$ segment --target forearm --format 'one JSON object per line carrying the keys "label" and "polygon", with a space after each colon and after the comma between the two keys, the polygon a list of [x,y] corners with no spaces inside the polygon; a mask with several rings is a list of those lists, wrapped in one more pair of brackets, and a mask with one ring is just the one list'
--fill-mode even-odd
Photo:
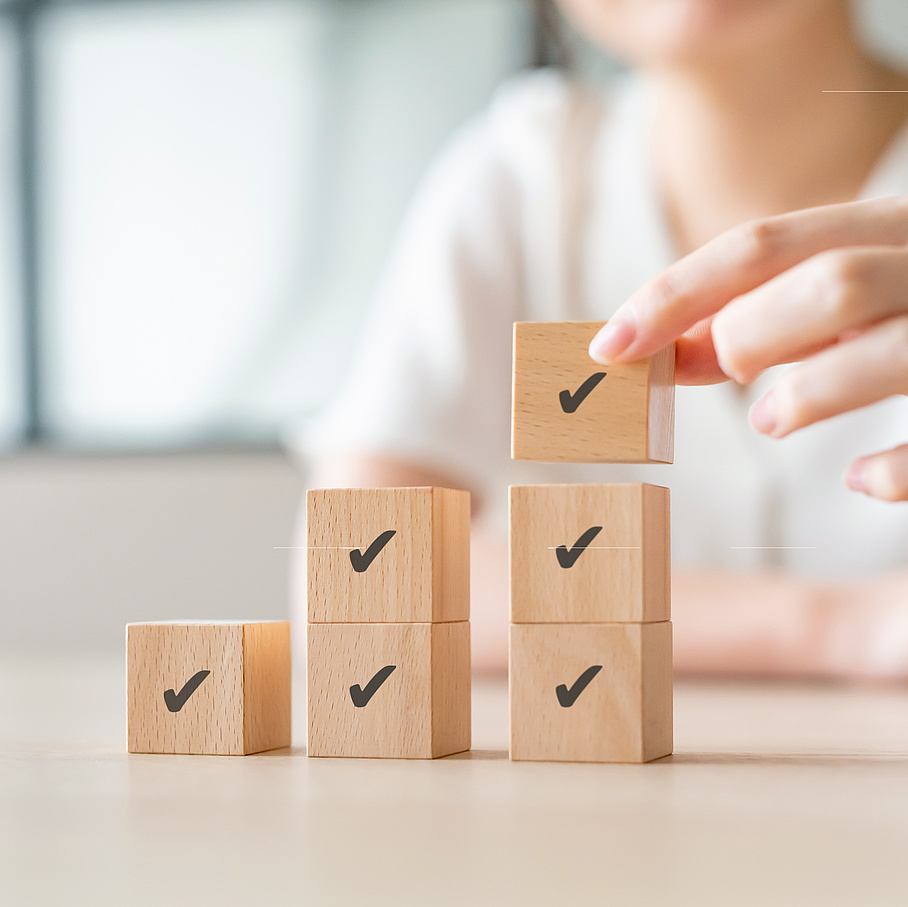
{"label": "forearm", "polygon": [[908,676],[908,571],[848,581],[826,582],[780,574],[743,574],[678,570],[673,577],[674,665],[678,675],[720,675],[903,680]]}
{"label": "forearm", "polygon": [[672,606],[675,672],[680,675],[733,675],[814,676],[825,673],[827,630],[822,617],[832,606],[830,589],[823,584],[782,574],[746,574],[704,570],[675,570],[672,581]]}

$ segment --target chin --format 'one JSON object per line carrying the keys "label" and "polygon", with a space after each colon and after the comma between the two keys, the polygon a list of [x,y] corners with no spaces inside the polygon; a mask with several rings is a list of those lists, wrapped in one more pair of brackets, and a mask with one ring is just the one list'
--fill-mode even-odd
{"label": "chin", "polygon": [[764,43],[825,14],[836,13],[848,14],[849,0],[558,0],[565,14],[590,41],[633,65],[657,65],[741,52]]}

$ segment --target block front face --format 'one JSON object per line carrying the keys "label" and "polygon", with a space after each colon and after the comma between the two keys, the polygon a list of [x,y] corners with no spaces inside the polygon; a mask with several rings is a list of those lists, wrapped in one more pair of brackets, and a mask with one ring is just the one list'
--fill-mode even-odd
{"label": "block front face", "polygon": [[[170,753],[227,755],[243,753],[243,707],[242,626],[238,624],[134,624],[127,627],[128,750],[137,753]],[[172,691],[166,699],[164,691]]]}
{"label": "block front face", "polygon": [[672,687],[671,622],[650,624],[540,625],[512,625],[510,641],[510,674],[511,760],[640,763],[668,755],[672,750]]}
{"label": "block front face", "polygon": [[512,458],[553,462],[673,462],[674,387],[674,347],[666,348],[647,360],[615,366],[600,366],[589,357],[588,346],[603,322],[568,322],[560,323],[515,323],[514,341]]}
{"label": "block front face", "polygon": [[310,624],[308,628],[308,752],[309,756],[392,758],[432,758],[470,749],[470,679],[469,622],[442,624]]}
{"label": "block front face", "polygon": [[669,488],[644,484],[613,484],[609,485],[565,485],[513,486],[510,490],[510,578],[511,620],[515,623],[537,623],[656,622],[670,619],[670,521]]}
{"label": "block front face", "polygon": [[469,493],[442,488],[396,488],[392,489],[317,489],[307,493],[307,546],[308,618],[310,622],[419,622],[468,620],[469,616]]}

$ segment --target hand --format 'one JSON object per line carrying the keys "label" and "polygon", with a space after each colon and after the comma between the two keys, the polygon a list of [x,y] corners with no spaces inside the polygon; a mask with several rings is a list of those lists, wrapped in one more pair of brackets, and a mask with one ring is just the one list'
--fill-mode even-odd
{"label": "hand", "polygon": [[[752,426],[776,439],[814,423],[908,391],[908,198],[901,197],[815,208],[748,223],[728,231],[673,265],[631,296],[590,344],[591,357],[606,364],[643,358],[677,339],[676,381],[683,384],[715,383],[730,377],[743,384],[753,381],[763,370],[782,363],[798,361],[749,412]],[[908,445],[855,460],[845,478],[850,488],[887,501],[908,500]]]}

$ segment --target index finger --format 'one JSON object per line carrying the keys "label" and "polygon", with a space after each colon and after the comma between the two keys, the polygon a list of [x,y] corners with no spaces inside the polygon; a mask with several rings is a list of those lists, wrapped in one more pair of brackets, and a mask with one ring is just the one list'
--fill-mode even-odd
{"label": "index finger", "polygon": [[821,251],[847,245],[900,245],[908,243],[908,199],[900,197],[824,206],[745,223],[722,234],[681,259],[638,290],[616,312],[590,343],[590,357],[604,364],[632,361],[650,355],[672,342],[697,323],[715,314],[734,298],[753,289]]}

